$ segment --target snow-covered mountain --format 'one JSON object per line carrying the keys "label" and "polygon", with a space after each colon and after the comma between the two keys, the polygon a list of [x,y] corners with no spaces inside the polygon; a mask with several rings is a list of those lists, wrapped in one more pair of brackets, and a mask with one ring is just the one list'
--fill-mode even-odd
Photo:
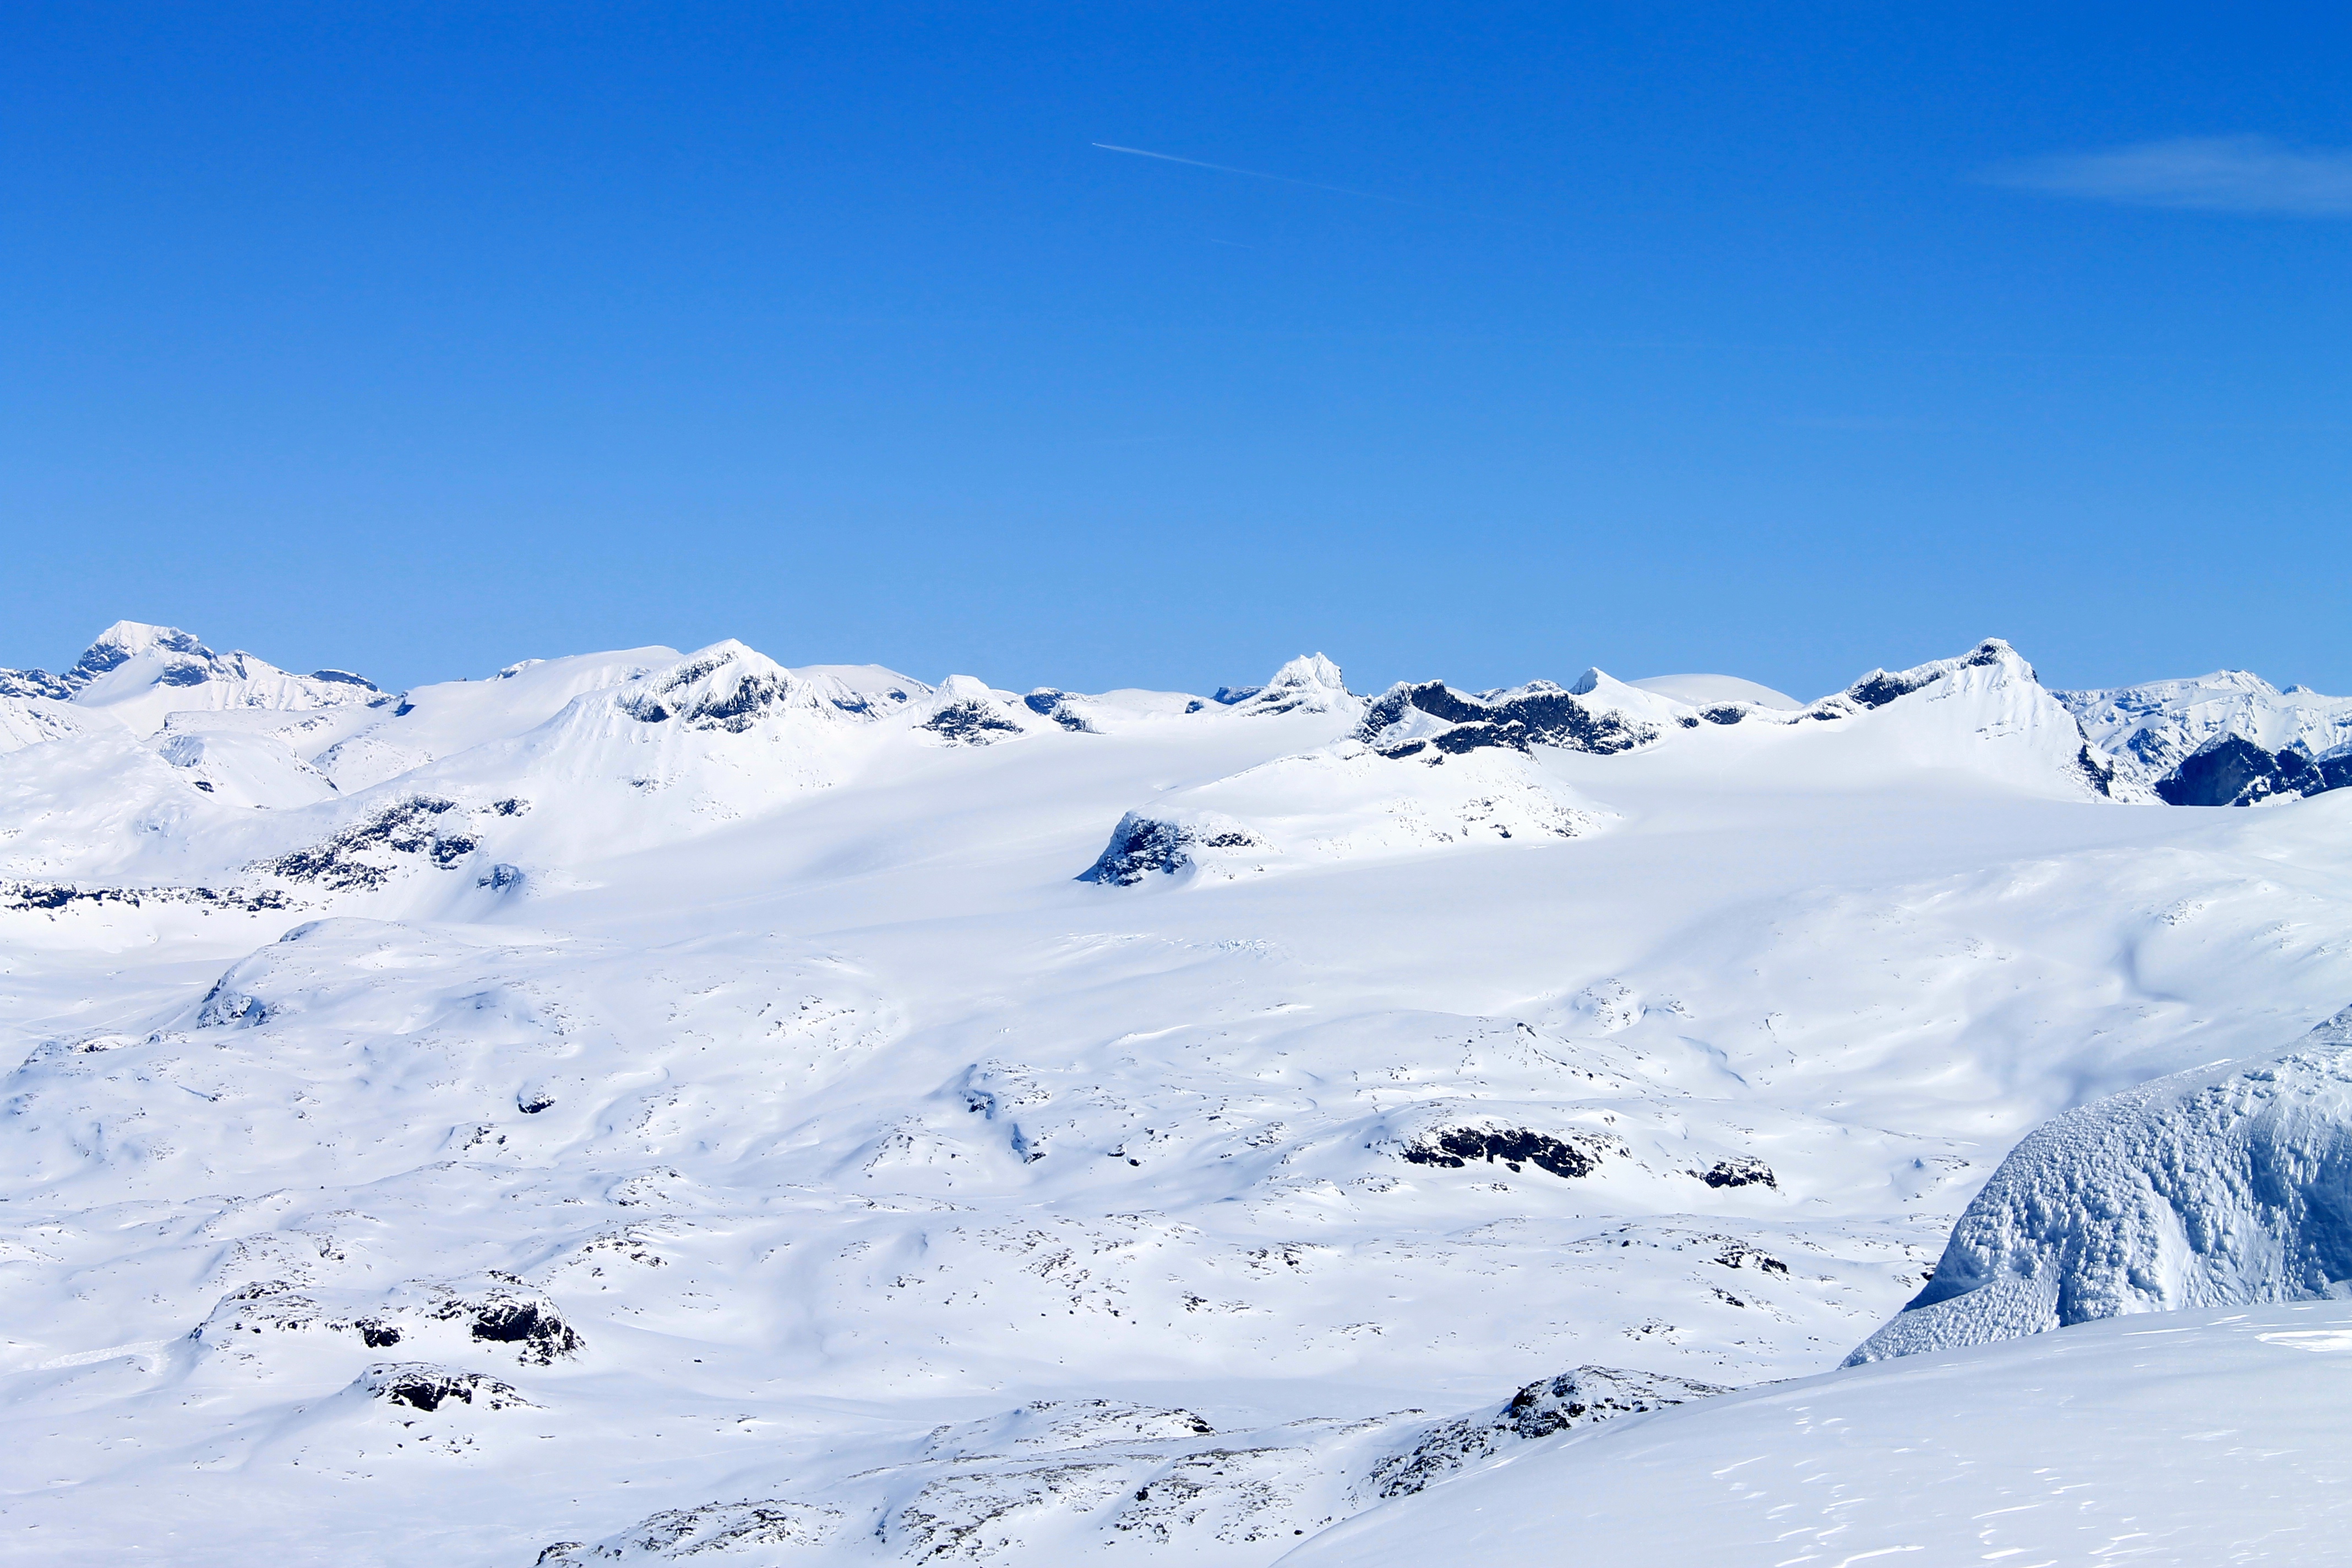
{"label": "snow-covered mountain", "polygon": [[68,675],[16,674],[0,701],[0,1286],[10,1444],[0,1550],[37,1563],[297,1561],[400,1563],[1025,1562],[1114,1556],[1248,1565],[1642,1432],[1755,1405],[1753,1384],[1825,1373],[1917,1293],[1964,1206],[2037,1124],[2202,1064],[2266,1053],[2352,999],[2352,791],[2250,811],[2176,810],[2000,641],[1801,705],[1732,677],[1581,678],[1473,693],[1429,680],[1358,695],[1320,655],[1219,693],[1013,691],[865,667],[782,667],[739,643],[558,658],[394,695],[331,672],[298,678],[163,628],[118,626]]}
{"label": "snow-covered mountain", "polygon": [[2352,784],[2352,698],[2327,697],[2298,685],[2282,692],[2249,671],[2218,671],[2202,678],[2159,681],[2122,688],[2055,694],[2082,721],[2087,737],[2170,804],[2188,805],[2252,805],[2276,798],[2315,795]]}

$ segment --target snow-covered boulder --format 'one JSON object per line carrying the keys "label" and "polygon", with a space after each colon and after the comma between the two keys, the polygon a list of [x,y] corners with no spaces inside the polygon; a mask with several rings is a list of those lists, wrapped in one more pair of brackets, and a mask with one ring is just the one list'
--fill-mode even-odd
{"label": "snow-covered boulder", "polygon": [[2335,1297],[2352,1288],[2352,1007],[2316,1027],[2294,1050],[2271,1062],[2200,1068],[2095,1101],[2044,1123],[2015,1148],[1958,1221],[1939,1264],[1920,1295],[1851,1354],[1849,1365],[2006,1339],[2121,1314]]}

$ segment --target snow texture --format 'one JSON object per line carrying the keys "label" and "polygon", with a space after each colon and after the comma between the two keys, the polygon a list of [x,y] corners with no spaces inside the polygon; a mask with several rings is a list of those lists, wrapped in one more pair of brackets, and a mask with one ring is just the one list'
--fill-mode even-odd
{"label": "snow texture", "polygon": [[386,694],[331,670],[297,677],[165,628],[120,626],[63,676],[17,672],[0,704],[0,1562],[493,1565],[604,1562],[1269,1563],[1328,1531],[1444,1500],[1822,1371],[1917,1291],[1955,1217],[2012,1142],[2048,1118],[2201,1064],[2267,1051],[2352,996],[2352,791],[2228,812],[2170,810],[2000,642],[1794,708],[1731,684],[1650,690],[1598,672],[1476,693],[1426,680],[1361,698],[1321,655],[1217,695],[918,680],[875,666],[782,667],[736,642],[520,661],[484,678]]}
{"label": "snow texture", "polygon": [[1961,1216],[1931,1279],[1904,1311],[1853,1351],[1849,1364],[2011,1338],[2123,1314],[2332,1298],[2352,1289],[2352,1007],[2316,1027],[2295,1050],[2273,1061],[2204,1068],[2152,1082],[2076,1109],[2036,1130],[2012,1151]]}

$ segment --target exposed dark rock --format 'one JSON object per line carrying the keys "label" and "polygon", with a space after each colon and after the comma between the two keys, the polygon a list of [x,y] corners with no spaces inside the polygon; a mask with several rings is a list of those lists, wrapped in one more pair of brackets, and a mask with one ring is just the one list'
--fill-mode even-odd
{"label": "exposed dark rock", "polygon": [[359,1381],[373,1397],[430,1414],[449,1402],[480,1410],[494,1411],[510,1408],[536,1408],[510,1385],[488,1375],[425,1363],[390,1363],[371,1367]]}
{"label": "exposed dark rock", "polygon": [[1097,860],[1076,879],[1107,885],[1133,886],[1155,873],[1172,875],[1192,864],[1194,848],[1234,850],[1265,847],[1263,839],[1238,823],[1183,823],[1153,818],[1131,812],[1123,816]]}
{"label": "exposed dark rock", "polygon": [[77,688],[67,679],[42,669],[0,669],[0,696],[18,698],[43,698],[58,700],[69,700]]}
{"label": "exposed dark rock", "polygon": [[1957,669],[1997,665],[2013,654],[2005,642],[1990,638],[1957,660],[1935,662],[1905,671],[1874,670],[1849,687],[1843,695],[1864,709],[1875,709],[1914,692]]}
{"label": "exposed dark rock", "polygon": [[1076,732],[1098,733],[1094,725],[1070,705],[1067,694],[1055,689],[1039,688],[1023,699],[1024,703],[1031,711],[1051,719],[1062,728]]}
{"label": "exposed dark rock", "polygon": [[1576,1134],[1567,1141],[1523,1129],[1496,1131],[1465,1128],[1441,1130],[1405,1148],[1402,1156],[1411,1163],[1460,1169],[1475,1159],[1502,1163],[1517,1173],[1526,1163],[1565,1178],[1580,1178],[1598,1169],[1598,1155],[1582,1145],[1588,1140]]}
{"label": "exposed dark rock", "polygon": [[519,1345],[523,1361],[551,1365],[557,1357],[576,1354],[584,1343],[561,1316],[551,1301],[542,1296],[493,1290],[486,1299],[457,1299],[434,1314],[444,1319],[470,1317],[470,1334],[477,1341]]}
{"label": "exposed dark rock", "polygon": [[945,705],[918,727],[954,742],[966,744],[987,744],[1003,735],[1022,733],[1020,727],[978,700],[966,700]]}
{"label": "exposed dark rock", "polygon": [[393,876],[393,868],[366,857],[381,853],[423,858],[447,870],[479,847],[475,837],[441,821],[457,808],[452,800],[417,795],[382,807],[362,821],[319,844],[253,864],[251,868],[269,871],[291,880],[317,883],[337,892],[382,887]]}
{"label": "exposed dark rock", "polygon": [[2200,806],[2251,805],[2277,795],[2314,795],[2352,784],[2352,748],[2341,748],[2315,758],[2296,745],[2273,752],[2234,732],[2216,735],[2155,784],[2158,795],[2169,805]]}
{"label": "exposed dark rock", "polygon": [[[1507,694],[1474,696],[1455,691],[1440,680],[1416,684],[1400,683],[1371,703],[1357,732],[1358,738],[1387,756],[1403,758],[1432,749],[1450,755],[1494,746],[1526,752],[1533,744],[1601,754],[1624,752],[1658,739],[1658,729],[1613,709],[1592,706],[1584,699],[1549,682],[1538,681]],[[1415,710],[1452,726],[1434,734],[1407,738],[1389,735]]]}
{"label": "exposed dark rock", "polygon": [[1378,1498],[1391,1499],[1411,1494],[1518,1442],[1537,1440],[1594,1422],[1661,1409],[1726,1392],[1718,1386],[1662,1374],[1587,1366],[1524,1386],[1498,1409],[1444,1423],[1429,1432],[1411,1448],[1376,1462],[1367,1479],[1367,1489]]}
{"label": "exposed dark rock", "polygon": [[281,889],[238,890],[201,888],[79,888],[69,884],[0,882],[0,909],[56,911],[77,906],[123,905],[135,908],[150,903],[197,904],[217,909],[247,912],[289,910],[299,906]]}
{"label": "exposed dark rock", "polygon": [[478,879],[478,886],[496,890],[502,890],[520,884],[525,879],[525,875],[520,868],[509,863],[500,862],[493,866],[490,871]]}
{"label": "exposed dark rock", "polygon": [[331,668],[313,671],[310,679],[330,683],[349,685],[373,691],[381,689],[371,681],[352,672]]}
{"label": "exposed dark rock", "polygon": [[1715,1188],[1732,1188],[1759,1184],[1778,1189],[1774,1173],[1767,1164],[1751,1156],[1734,1156],[1719,1161],[1700,1177],[1709,1186]]}

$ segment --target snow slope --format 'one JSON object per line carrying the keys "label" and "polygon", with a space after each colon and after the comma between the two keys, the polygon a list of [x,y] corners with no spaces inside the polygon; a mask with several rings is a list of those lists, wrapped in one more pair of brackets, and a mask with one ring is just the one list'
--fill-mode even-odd
{"label": "snow slope", "polygon": [[142,732],[68,695],[12,698],[55,730],[0,756],[0,1553],[20,1560],[506,1563],[740,1549],[745,1562],[1059,1561],[1108,1555],[1261,1563],[1423,1480],[1432,1497],[1537,1445],[1694,1391],[1820,1373],[1916,1292],[1956,1215],[2019,1136],[2091,1099],[2291,1037],[2352,996],[2352,793],[2229,814],[2147,805],[2006,644],[1863,681],[1804,710],[1685,702],[1601,674],[1473,694],[1427,681],[1362,698],[1318,655],[1243,693],[1079,693],[774,662],[727,643],[557,659],[366,701],[179,709]]}
{"label": "snow slope", "polygon": [[1659,1564],[1665,1568],[1743,1568],[1891,1563],[1931,1568],[2003,1564],[2325,1564],[2343,1562],[2352,1500],[2343,1487],[2343,1403],[2352,1374],[2352,1314],[2333,1302],[2197,1311],[2093,1323],[2027,1340],[1919,1356],[1769,1385],[1564,1435],[1497,1466],[1356,1517],[1280,1560],[1288,1568],[1399,1568],[1448,1561]]}

